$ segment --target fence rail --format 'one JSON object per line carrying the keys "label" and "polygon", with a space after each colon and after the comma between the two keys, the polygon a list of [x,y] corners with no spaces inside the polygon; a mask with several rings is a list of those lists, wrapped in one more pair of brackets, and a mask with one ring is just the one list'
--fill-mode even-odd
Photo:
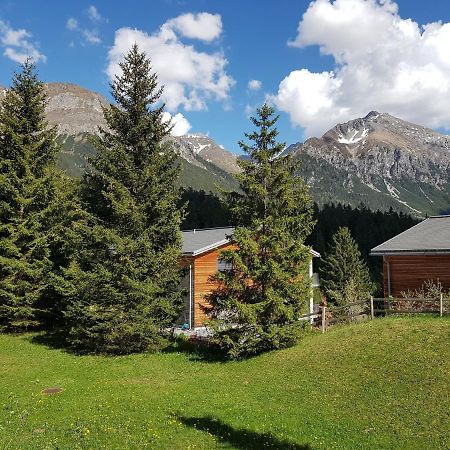
{"label": "fence rail", "polygon": [[[394,298],[390,297],[384,298],[380,298],[370,297],[370,299],[338,306],[321,306],[319,311],[304,315],[301,319],[305,320],[309,318],[316,320],[316,324],[320,326],[322,333],[326,331],[329,325],[344,321],[351,321],[359,318],[364,319],[368,318],[374,319],[376,315],[411,314],[437,314],[441,317],[445,314],[450,314],[450,299],[444,299],[442,293],[439,297],[422,299],[418,298]],[[382,307],[379,306],[382,302]]]}

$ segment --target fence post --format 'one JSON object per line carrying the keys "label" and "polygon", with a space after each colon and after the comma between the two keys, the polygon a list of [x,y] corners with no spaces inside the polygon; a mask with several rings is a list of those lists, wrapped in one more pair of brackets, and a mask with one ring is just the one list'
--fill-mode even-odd
{"label": "fence post", "polygon": [[322,306],[322,312],[321,310],[322,320],[322,333],[325,333],[326,325],[326,306]]}
{"label": "fence post", "polygon": [[440,297],[440,317],[444,316],[443,315],[443,295],[441,292]]}
{"label": "fence post", "polygon": [[374,318],[374,300],[372,294],[370,297],[370,308],[371,320],[375,319]]}

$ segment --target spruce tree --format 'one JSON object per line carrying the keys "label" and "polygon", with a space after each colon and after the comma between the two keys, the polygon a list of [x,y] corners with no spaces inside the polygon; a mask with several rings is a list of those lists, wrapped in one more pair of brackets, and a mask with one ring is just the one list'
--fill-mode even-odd
{"label": "spruce tree", "polygon": [[0,106],[0,329],[13,331],[17,331],[41,325],[47,314],[48,299],[44,298],[49,287],[49,276],[54,267],[52,260],[52,245],[55,230],[61,217],[62,191],[64,180],[55,170],[56,159],[58,151],[55,128],[49,127],[45,117],[46,96],[43,84],[38,78],[32,60],[28,60],[21,66],[21,71],[14,76],[12,86],[7,92]]}
{"label": "spruce tree", "polygon": [[289,155],[280,156],[285,146],[277,141],[278,132],[275,125],[278,119],[273,108],[266,104],[257,110],[257,116],[250,119],[257,129],[246,136],[251,143],[239,142],[240,147],[249,155],[249,160],[238,160],[242,171],[237,177],[243,195],[229,195],[230,208],[237,226],[232,236],[238,249],[222,252],[221,257],[230,264],[231,270],[218,273],[215,278],[220,288],[210,296],[212,324],[215,329],[214,341],[232,357],[241,357],[291,345],[297,341],[302,327],[297,318],[305,311],[310,294],[310,283],[308,268],[311,258],[309,248],[304,244],[314,225],[312,205],[306,184],[297,174],[298,166]]}
{"label": "spruce tree", "polygon": [[362,257],[358,246],[347,227],[340,227],[333,236],[330,247],[322,262],[321,271],[321,285],[329,300],[339,305],[367,299],[374,290],[374,285],[371,280],[368,267]]}
{"label": "spruce tree", "polygon": [[134,45],[120,66],[122,72],[111,84],[111,93],[116,103],[103,111],[109,129],[100,129],[100,136],[94,140],[96,155],[91,162],[92,168],[85,176],[81,188],[86,215],[79,225],[76,255],[66,274],[71,287],[66,314],[70,329],[69,340],[74,345],[90,351],[120,354],[158,349],[164,342],[163,331],[172,324],[180,313],[182,294],[179,289],[180,271],[178,260],[181,248],[180,224],[183,218],[183,210],[178,204],[180,193],[176,185],[180,172],[176,154],[166,137],[170,134],[171,125],[163,120],[163,104],[159,101],[163,90],[158,87],[157,75],[152,73],[149,59]]}

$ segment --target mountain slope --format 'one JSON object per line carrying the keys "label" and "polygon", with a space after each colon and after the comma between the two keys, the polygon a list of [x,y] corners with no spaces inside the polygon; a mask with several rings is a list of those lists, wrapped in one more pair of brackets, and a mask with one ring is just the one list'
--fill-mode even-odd
{"label": "mountain slope", "polygon": [[[106,127],[106,123],[103,117],[103,107],[109,106],[106,98],[99,94],[70,83],[49,83],[45,85],[48,97],[46,112],[50,124],[56,126],[58,130],[58,138],[63,147],[59,156],[59,165],[71,175],[78,177],[84,173],[88,158],[94,155],[94,149],[89,141],[89,136],[97,133],[99,127]],[[236,156],[224,149],[207,136],[191,134],[184,136],[170,138],[180,156],[183,168],[181,182],[182,186],[216,192],[219,188],[236,189],[237,183],[231,174],[235,173],[239,170],[236,161]]]}
{"label": "mountain slope", "polygon": [[[219,193],[220,189],[233,190],[237,189],[237,182],[233,176],[222,168],[203,158],[199,154],[193,153],[179,138],[174,140],[174,144],[180,155],[180,162],[182,166],[182,173],[180,179],[180,185],[207,192]],[[75,135],[59,135],[58,140],[61,144],[61,149],[58,162],[58,165],[70,175],[78,178],[82,176],[85,171],[89,158],[95,155],[95,150],[90,142],[91,134],[87,133],[80,133]]]}
{"label": "mountain slope", "polygon": [[[427,128],[412,124],[385,113],[372,111],[367,116],[336,125],[319,138],[311,138],[305,142],[292,145],[285,150],[302,162],[300,172],[310,186],[314,200],[320,204],[336,202],[357,206],[362,203],[372,209],[387,210],[391,208],[418,216],[441,213],[450,210],[450,137]],[[102,95],[70,83],[48,83],[46,87],[49,99],[47,113],[49,122],[57,127],[62,148],[59,159],[59,165],[73,176],[81,176],[86,166],[86,159],[95,153],[88,136],[97,133],[98,127],[106,126],[101,109],[109,103]],[[239,171],[235,155],[216,143],[206,135],[193,134],[170,138],[178,153],[183,166],[182,186],[216,192],[221,188],[237,190],[237,183],[232,175]],[[0,87],[0,99],[6,90]]]}
{"label": "mountain slope", "polygon": [[341,202],[355,206],[362,203],[374,209],[387,209],[391,207],[419,216],[438,213],[450,207],[450,137],[420,126],[409,123],[385,113],[381,114],[373,111],[365,117],[337,125],[319,138],[311,138],[304,142],[290,146],[285,152],[289,152],[302,162],[301,173],[310,186],[314,199],[320,203]]}

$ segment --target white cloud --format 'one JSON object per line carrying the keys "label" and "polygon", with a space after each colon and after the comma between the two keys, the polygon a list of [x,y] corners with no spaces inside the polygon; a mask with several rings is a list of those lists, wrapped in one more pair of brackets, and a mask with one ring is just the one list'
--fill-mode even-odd
{"label": "white cloud", "polygon": [[253,79],[248,82],[248,89],[253,90],[251,91],[256,91],[262,88],[262,82],[259,80]]}
{"label": "white cloud", "polygon": [[[83,43],[96,44],[100,44],[102,41],[99,31],[96,26],[95,28],[80,26],[79,22],[76,18],[72,17],[67,20],[66,27],[70,31],[75,32],[80,36]],[[89,19],[92,23],[97,24],[101,22],[107,22],[108,20],[101,16],[98,10],[94,5],[90,5],[86,11],[85,11]],[[69,46],[74,46],[72,40]]]}
{"label": "white cloud", "polygon": [[84,29],[86,30],[82,30],[82,34],[86,42],[93,44],[97,44],[101,43],[101,39],[96,30],[92,30]]}
{"label": "white cloud", "polygon": [[0,20],[0,43],[4,50],[3,55],[16,62],[22,64],[27,58],[31,58],[36,64],[40,61],[46,62],[47,57],[38,50],[36,44],[30,41],[32,34],[28,31],[24,29],[14,29],[4,21]]}
{"label": "white cloud", "polygon": [[225,68],[228,63],[222,52],[213,52],[199,51],[192,45],[182,43],[175,31],[167,24],[177,19],[173,19],[161,27],[156,33],[150,34],[140,30],[128,28],[121,28],[116,31],[114,44],[108,54],[108,62],[107,73],[111,79],[120,72],[119,63],[134,43],[151,58],[152,68],[159,76],[159,81],[164,87],[163,99],[168,110],[175,111],[182,106],[187,110],[203,110],[207,108],[207,101],[212,99],[222,101],[226,101],[234,80],[226,73]]}
{"label": "white cloud", "polygon": [[193,39],[197,39],[210,42],[219,37],[222,32],[222,22],[220,14],[212,14],[203,12],[197,14],[187,13],[170,20],[163,25],[166,29],[171,30],[178,31],[182,36]]}
{"label": "white cloud", "polygon": [[253,106],[249,104],[246,104],[245,109],[244,111],[247,118],[250,118],[253,114],[254,116],[255,110],[256,112],[256,107]]}
{"label": "white cloud", "polygon": [[304,127],[306,136],[319,135],[335,124],[366,114],[371,110],[391,113],[407,120],[433,127],[450,128],[450,111],[447,100],[450,96],[450,61],[448,50],[450,46],[450,23],[436,22],[422,26],[410,19],[404,19],[399,15],[397,4],[390,0],[314,0],[310,5],[299,24],[297,37],[288,44],[295,47],[318,45],[322,54],[332,56],[336,64],[335,70],[315,73],[304,68],[291,72],[281,81],[277,95],[272,98],[280,109],[289,113],[292,123]]}
{"label": "white cloud", "polygon": [[66,27],[67,29],[73,31],[78,29],[78,21],[74,18],[72,17],[67,20]]}
{"label": "white cloud", "polygon": [[181,136],[186,134],[191,129],[191,125],[187,119],[185,118],[183,114],[179,113],[173,115],[168,112],[163,112],[163,121],[166,122],[171,120],[173,127],[171,131],[171,136]]}
{"label": "white cloud", "polygon": [[88,9],[87,8],[87,12],[89,19],[93,22],[100,22],[104,20],[102,16],[100,14],[97,9],[94,5],[90,5]]}

